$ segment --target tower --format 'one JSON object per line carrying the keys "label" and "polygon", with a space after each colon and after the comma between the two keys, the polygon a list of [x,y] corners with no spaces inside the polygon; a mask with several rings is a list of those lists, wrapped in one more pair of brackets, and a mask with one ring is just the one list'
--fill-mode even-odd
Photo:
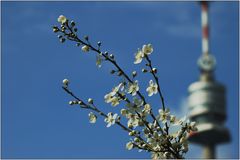
{"label": "tower", "polygon": [[189,134],[189,141],[195,143],[199,144],[203,146],[203,158],[215,158],[215,149],[216,145],[230,141],[230,135],[228,129],[224,125],[227,115],[226,116],[226,110],[225,87],[221,84],[215,80],[214,74],[214,70],[216,65],[216,61],[213,55],[209,54],[209,39],[208,12],[208,2],[204,1],[201,4],[202,11],[201,9],[202,34],[202,54],[198,61],[200,72],[200,77],[198,81],[191,84],[188,89],[189,95],[188,101],[189,111],[189,116],[190,120],[197,122],[198,132],[193,132]]}

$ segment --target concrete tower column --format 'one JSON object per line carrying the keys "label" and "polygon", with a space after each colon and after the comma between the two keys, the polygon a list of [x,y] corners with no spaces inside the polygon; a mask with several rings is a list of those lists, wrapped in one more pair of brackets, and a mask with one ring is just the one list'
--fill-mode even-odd
{"label": "concrete tower column", "polygon": [[203,148],[203,154],[202,154],[204,159],[215,159],[216,158],[215,155],[215,145],[204,145]]}

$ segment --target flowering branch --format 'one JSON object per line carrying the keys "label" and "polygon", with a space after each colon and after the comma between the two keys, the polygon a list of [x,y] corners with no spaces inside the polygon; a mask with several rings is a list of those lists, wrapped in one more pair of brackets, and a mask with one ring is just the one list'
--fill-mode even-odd
{"label": "flowering branch", "polygon": [[[108,112],[107,114],[103,112],[94,104],[93,99],[89,98],[87,103],[84,102],[73,93],[69,88],[69,81],[66,79],[63,80],[63,87],[64,91],[74,98],[77,101],[70,101],[69,104],[72,105],[78,104],[81,108],[93,111],[89,113],[89,119],[90,123],[96,123],[97,119],[96,114],[102,116],[108,127],[116,124],[128,133],[131,138],[129,142],[125,145],[129,151],[133,148],[137,148],[151,153],[153,159],[166,158],[183,158],[183,156],[188,150],[188,144],[186,138],[188,133],[196,130],[195,123],[185,119],[176,119],[175,115],[170,115],[169,109],[165,107],[164,100],[156,73],[157,73],[157,69],[153,67],[149,56],[153,52],[153,48],[151,44],[143,45],[142,49],[139,49],[135,55],[135,59],[134,64],[140,64],[144,58],[145,59],[152,75],[155,81],[151,80],[149,81],[149,85],[146,90],[149,96],[159,93],[160,98],[162,105],[162,109],[159,109],[159,114],[155,116],[150,105],[140,91],[140,88],[138,84],[138,80],[133,80],[137,75],[136,71],[131,72],[133,79],[131,79],[115,60],[114,55],[107,52],[101,52],[101,42],[98,42],[96,48],[91,44],[87,35],[84,39],[80,39],[77,34],[78,29],[76,28],[74,20],[70,22],[66,17],[61,15],[58,20],[61,24],[60,28],[54,25],[53,30],[55,33],[59,33],[58,37],[60,42],[64,43],[66,39],[75,42],[77,46],[82,46],[81,50],[86,53],[92,51],[97,53],[96,66],[101,67],[103,61],[109,61],[116,69],[111,71],[111,74],[116,74],[120,77],[124,78],[123,82],[114,87],[111,92],[105,95],[104,98],[106,103],[110,103],[114,107],[120,105],[121,101],[125,102],[126,107],[122,108],[120,117],[117,113]],[[128,120],[127,126],[123,125],[120,121],[121,115]],[[176,132],[170,132],[169,127],[173,128],[180,126],[182,127]],[[149,116],[154,120],[151,122],[147,121]],[[149,71],[145,69],[142,69],[143,74]],[[128,97],[132,95],[132,99]]]}

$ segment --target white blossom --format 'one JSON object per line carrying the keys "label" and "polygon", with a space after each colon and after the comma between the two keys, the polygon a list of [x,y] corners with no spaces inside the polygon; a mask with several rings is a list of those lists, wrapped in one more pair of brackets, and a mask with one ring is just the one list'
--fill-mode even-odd
{"label": "white blossom", "polygon": [[138,81],[136,80],[135,82],[131,83],[129,83],[128,93],[132,94],[132,96],[135,96],[137,92],[138,91],[139,91]]}
{"label": "white blossom", "polygon": [[85,45],[81,48],[83,52],[89,52],[90,49],[89,46]]}
{"label": "white blossom", "polygon": [[107,114],[107,116],[104,121],[107,123],[107,127],[110,127],[112,124],[113,126],[118,119],[120,117],[116,114],[112,115],[111,111],[110,113]]}
{"label": "white blossom", "polygon": [[119,105],[120,101],[119,103],[119,98],[117,97],[113,97],[111,100],[111,105],[115,107],[115,106]]}
{"label": "white blossom", "polygon": [[129,119],[128,124],[128,126],[132,126],[133,128],[137,128],[135,127],[139,126],[139,118],[136,116],[132,117],[134,118]]}
{"label": "white blossom", "polygon": [[169,115],[170,114],[169,109],[164,109],[166,110],[159,109],[159,117],[160,115],[159,120],[163,122],[161,123],[166,123],[169,118],[170,118]]}
{"label": "white blossom", "polygon": [[63,24],[64,23],[68,20],[67,19],[65,16],[61,15],[58,17],[58,22]]}
{"label": "white blossom", "polygon": [[142,50],[142,52],[146,55],[150,55],[153,51],[153,49],[152,44],[146,44],[148,45],[143,45]]}
{"label": "white blossom", "polygon": [[135,59],[134,64],[138,64],[142,62],[142,59],[144,55],[142,51],[138,49],[137,53],[135,53]]}
{"label": "white blossom", "polygon": [[127,103],[126,105],[129,109],[129,111],[133,113],[138,112],[142,111],[141,110],[141,106],[143,105],[143,101],[142,100],[135,97],[133,99],[133,103]]}
{"label": "white blossom", "polygon": [[90,123],[96,123],[97,118],[96,115],[94,115],[91,111],[89,114],[89,119]]}
{"label": "white blossom", "polygon": [[153,94],[157,94],[158,90],[158,85],[151,80],[149,82],[149,87],[145,90],[148,92],[148,96],[152,96]]}
{"label": "white blossom", "polygon": [[134,97],[133,99],[133,103],[137,106],[141,107],[143,104],[144,103],[141,99]]}
{"label": "white blossom", "polygon": [[127,116],[128,120],[129,118],[128,122],[128,126],[131,126],[135,128],[138,126],[139,126],[139,122],[140,120],[137,114],[135,114],[129,113]]}
{"label": "white blossom", "polygon": [[106,103],[111,103],[111,105],[115,107],[115,106],[119,105],[120,101],[121,100],[117,97],[111,95],[113,94],[112,93],[106,94],[104,97]]}
{"label": "white blossom", "polygon": [[161,148],[160,145],[164,145],[166,143],[165,138],[163,135],[159,134],[156,132],[154,132],[152,137],[147,139],[147,141],[153,148],[154,149],[156,150]]}
{"label": "white blossom", "polygon": [[124,87],[123,83],[120,83],[119,85],[113,88],[111,92],[105,95],[104,98],[106,103],[111,103],[112,106],[117,106],[120,102],[120,98],[115,95],[118,93],[118,92],[123,90],[124,88]]}

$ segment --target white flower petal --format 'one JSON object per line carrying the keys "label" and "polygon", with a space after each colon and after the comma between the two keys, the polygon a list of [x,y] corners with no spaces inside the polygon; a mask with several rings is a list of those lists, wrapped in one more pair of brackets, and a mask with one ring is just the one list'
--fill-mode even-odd
{"label": "white flower petal", "polygon": [[115,113],[113,116],[113,119],[116,119],[118,115],[118,114]]}
{"label": "white flower petal", "polygon": [[126,145],[126,149],[131,150],[133,147],[133,143],[132,142],[128,142]]}
{"label": "white flower petal", "polygon": [[106,127],[110,128],[109,127],[113,124],[109,123],[108,123]]}

